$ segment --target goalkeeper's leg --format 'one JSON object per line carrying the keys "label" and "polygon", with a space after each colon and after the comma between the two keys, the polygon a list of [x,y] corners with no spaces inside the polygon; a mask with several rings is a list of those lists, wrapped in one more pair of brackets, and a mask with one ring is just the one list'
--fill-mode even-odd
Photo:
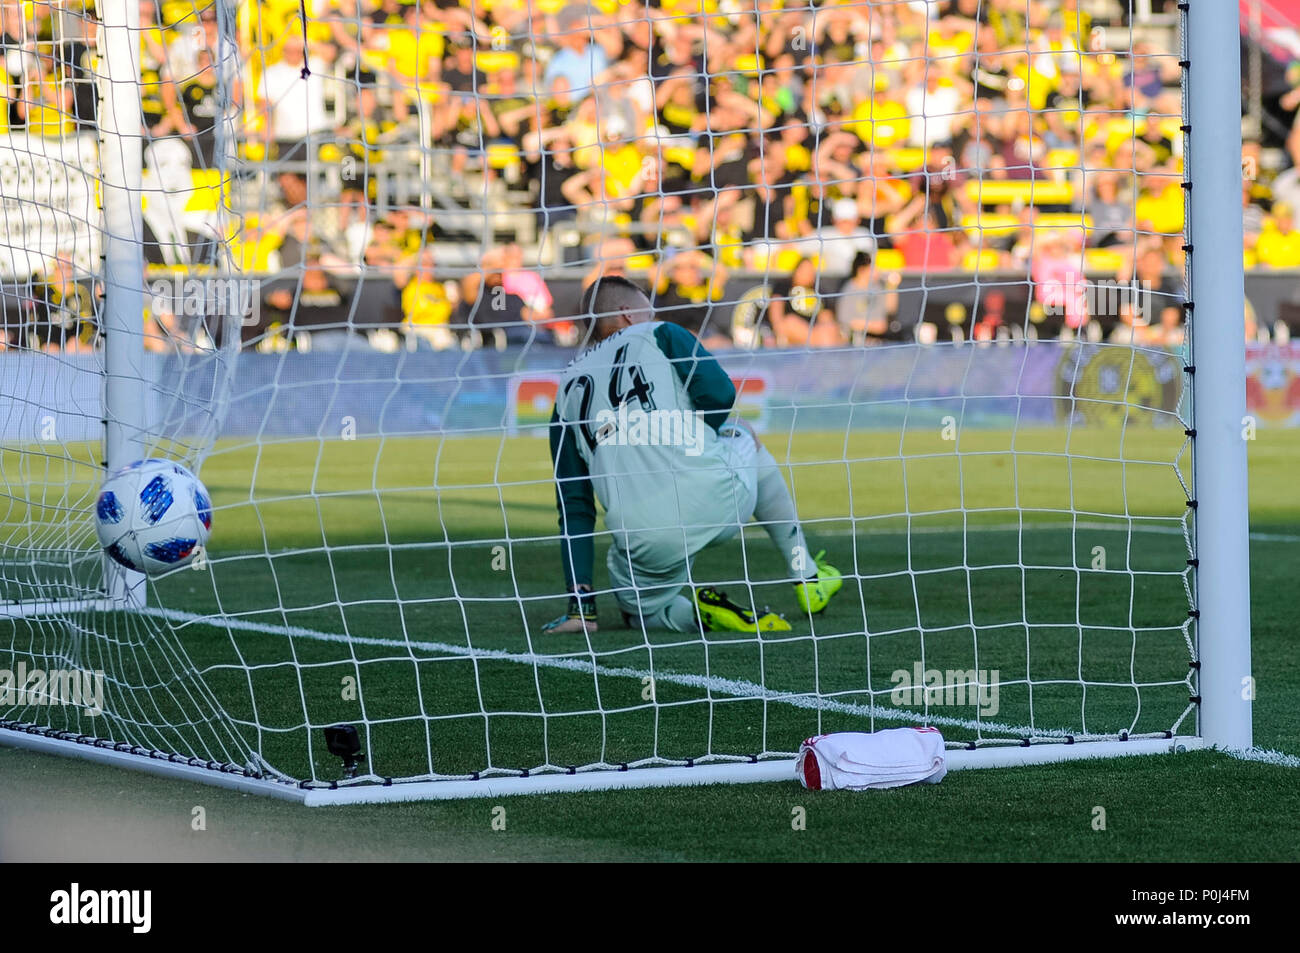
{"label": "goalkeeper's leg", "polygon": [[693,605],[679,594],[690,576],[685,546],[666,538],[661,546],[649,548],[658,555],[653,569],[646,566],[647,559],[634,557],[616,536],[607,553],[606,563],[615,601],[628,627],[652,629],[666,628],[677,632],[699,632]]}
{"label": "goalkeeper's leg", "polygon": [[754,519],[761,524],[795,579],[813,577],[816,569],[811,564],[807,542],[797,516],[794,502],[776,460],[766,448],[760,447],[755,458],[757,485]]}
{"label": "goalkeeper's leg", "polygon": [[666,605],[648,614],[639,615],[632,613],[624,613],[624,620],[630,628],[663,629],[679,632],[699,632],[699,625],[694,604],[683,595],[678,594]]}
{"label": "goalkeeper's leg", "polygon": [[757,448],[754,459],[756,486],[754,518],[760,523],[790,569],[792,578],[805,580],[795,584],[796,598],[804,612],[817,613],[825,609],[831,598],[842,586],[842,577],[838,570],[824,561],[824,551],[812,556],[797,516],[794,502],[775,458],[749,429]]}
{"label": "goalkeeper's leg", "polygon": [[765,611],[760,612],[733,602],[722,592],[710,587],[700,588],[692,593],[694,601],[683,594],[682,589],[689,577],[689,565],[684,548],[675,550],[676,559],[667,556],[670,547],[664,547],[665,558],[656,561],[657,569],[645,570],[621,547],[612,545],[606,557],[615,600],[629,629],[665,629],[678,632],[699,633],[701,629],[753,632],[764,631],[789,631],[789,623],[775,614]]}
{"label": "goalkeeper's leg", "polygon": [[758,613],[729,599],[725,593],[711,587],[704,587],[694,591],[694,601],[679,593],[667,605],[645,614],[624,613],[624,620],[630,628],[663,629],[680,632],[699,632],[702,626],[706,631],[737,631],[748,632],[771,631],[790,631],[791,625],[777,614],[766,611]]}

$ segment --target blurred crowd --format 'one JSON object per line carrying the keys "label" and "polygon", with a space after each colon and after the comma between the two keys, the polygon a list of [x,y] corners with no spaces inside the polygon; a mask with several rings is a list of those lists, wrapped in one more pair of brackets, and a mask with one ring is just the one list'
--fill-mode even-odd
{"label": "blurred crowd", "polygon": [[[305,302],[347,298],[359,277],[384,283],[410,346],[467,347],[545,339],[574,345],[583,330],[552,293],[556,274],[626,274],[652,293],[659,316],[690,327],[713,346],[839,346],[897,337],[900,302],[927,273],[953,276],[923,288],[932,297],[978,273],[1031,277],[1030,308],[1060,316],[1062,333],[1169,346],[1181,342],[1182,227],[1181,76],[1173,31],[1135,30],[1127,0],[926,0],[820,2],[704,0],[314,0],[303,23],[297,0],[231,6],[141,1],[142,112],[150,169],[257,169],[255,201],[230,249],[245,272],[291,278],[267,293],[266,310],[285,328]],[[11,130],[94,126],[88,22],[51,31],[51,4],[2,0]],[[1299,268],[1300,137],[1292,135],[1289,160],[1270,170],[1257,142],[1248,142],[1243,207],[1248,267]],[[485,197],[476,231],[437,203],[388,203],[379,183],[399,163],[449,196],[463,190]],[[166,247],[188,240],[149,218],[146,235],[156,264],[175,264]],[[67,292],[67,271],[50,268],[31,297],[35,310]],[[478,246],[478,261],[468,268],[442,260],[451,244]],[[157,347],[173,347],[177,322],[154,315]],[[510,209],[530,210],[531,229],[497,228]],[[1096,283],[1143,289],[1143,294],[1093,294]],[[975,315],[966,334],[996,333]]]}

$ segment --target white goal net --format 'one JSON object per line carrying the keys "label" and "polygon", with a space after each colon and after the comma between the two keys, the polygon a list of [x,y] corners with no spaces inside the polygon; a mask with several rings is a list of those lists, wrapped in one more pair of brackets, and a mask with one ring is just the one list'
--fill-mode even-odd
{"label": "white goal net", "polygon": [[[908,2],[445,0],[30,2],[2,2],[8,103],[0,138],[0,276],[5,314],[0,386],[0,733],[313,790],[512,778],[603,778],[670,767],[776,776],[808,735],[918,725],[939,727],[953,755],[1103,743],[1158,746],[1198,735],[1197,553],[1185,257],[1185,57],[1177,8],[1140,17],[1121,0]],[[571,475],[549,441],[552,409],[597,330],[582,295],[596,280],[617,274],[646,292],[656,319],[694,333],[735,390],[731,414],[753,428],[772,459],[754,522],[690,478],[691,428],[641,437],[656,452],[608,454],[589,533],[556,512]],[[147,578],[111,568],[95,537],[95,500],[106,472],[131,458],[172,458],[198,472],[215,502],[211,543],[190,566]],[[764,631],[675,629],[625,611],[649,578],[722,591],[740,609],[779,620]],[[568,564],[590,542],[596,627],[548,633],[584,570]],[[787,490],[807,545],[801,562],[770,543],[762,501]],[[815,614],[794,588],[820,551],[843,585]],[[625,412],[650,386],[635,379],[609,400]],[[603,522],[608,493],[623,494],[618,533]],[[634,576],[606,570],[611,545]]]}

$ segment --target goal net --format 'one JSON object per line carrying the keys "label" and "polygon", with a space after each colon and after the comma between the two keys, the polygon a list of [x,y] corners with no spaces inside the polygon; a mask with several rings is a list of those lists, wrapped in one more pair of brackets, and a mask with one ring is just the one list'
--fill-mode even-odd
{"label": "goal net", "polygon": [[[824,732],[936,726],[955,766],[1167,750],[1202,743],[1204,555],[1197,524],[1215,504],[1198,497],[1190,273],[1188,55],[1179,14],[1140,17],[1119,0],[798,3],[326,0],[3,3],[8,86],[0,140],[5,328],[1,342],[0,739],[299,797],[376,798],[787,777],[801,740]],[[595,521],[595,628],[544,632],[572,596],[563,559],[582,541],[559,528],[551,415],[570,363],[594,342],[583,291],[618,274],[650,296],[655,319],[687,328],[715,357],[736,391],[732,414],[756,430],[793,502],[809,551],[781,552],[761,524],[721,504],[707,521],[727,541],[695,551],[700,525],[654,526],[658,513],[709,510],[679,463],[615,474],[650,522],[622,539]],[[146,456],[178,460],[200,475],[215,502],[209,547],[187,567],[147,578],[107,562],[95,536],[95,501],[106,472]],[[782,620],[768,631],[674,631],[625,613],[627,582],[605,568],[608,550],[680,530],[680,579]],[[802,609],[794,588],[820,550],[843,579],[824,611]],[[699,435],[684,426],[616,436],[680,463]],[[1224,142],[1239,132],[1229,96]]]}

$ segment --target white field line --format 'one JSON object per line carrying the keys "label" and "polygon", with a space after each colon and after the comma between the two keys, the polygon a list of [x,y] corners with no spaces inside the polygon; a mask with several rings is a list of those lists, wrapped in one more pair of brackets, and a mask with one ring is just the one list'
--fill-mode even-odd
{"label": "white field line", "polygon": [[[1116,517],[1116,523],[1086,522],[980,524],[969,526],[921,526],[893,528],[873,528],[869,524],[878,518],[863,518],[856,522],[867,525],[856,527],[824,527],[822,523],[842,523],[844,518],[815,518],[802,521],[806,531],[812,538],[837,538],[855,536],[910,536],[1049,531],[1125,532],[1183,536],[1181,526],[1144,525],[1151,518],[1137,519],[1127,526],[1118,522],[1125,517]],[[556,536],[522,537],[497,537],[480,540],[433,540],[425,542],[358,544],[348,544],[332,548],[336,551],[378,549],[413,551],[504,543],[519,545],[534,543],[554,544]],[[1300,543],[1300,535],[1251,532],[1250,541],[1276,543]],[[223,554],[213,561],[262,556],[267,552],[248,550]],[[750,522],[743,530],[748,536],[764,533],[761,526]],[[321,547],[308,550],[281,550],[272,554],[281,555],[292,552],[320,552]],[[606,531],[597,531],[597,537],[608,535]],[[1176,517],[1160,518],[1172,522]]]}
{"label": "white field line", "polygon": [[1275,750],[1254,747],[1249,749],[1224,749],[1223,753],[1240,760],[1251,761],[1292,768],[1300,768],[1300,757],[1283,753]]}
{"label": "white field line", "polygon": [[[761,700],[798,708],[912,723],[920,721],[919,713],[887,706],[844,701],[812,695],[778,691],[749,681],[662,670],[650,670],[603,666],[585,659],[509,652],[497,649],[472,648],[439,642],[412,641],[334,634],[302,627],[269,624],[225,616],[215,617],[161,608],[145,608],[140,613],[184,624],[195,624],[333,643],[386,647],[406,651],[415,650],[465,658],[490,660],[604,676],[654,681],[705,690],[714,694],[737,698]],[[1044,737],[1066,737],[1069,732],[930,714],[930,724],[974,730]]]}
{"label": "white field line", "polygon": [[[1183,536],[1183,530],[1179,526],[1143,525],[1152,518],[1138,518],[1130,525],[1122,525],[1123,517],[1116,517],[1116,522],[1043,522],[971,525],[963,529],[961,525],[888,529],[818,528],[819,519],[804,520],[804,524],[810,527],[813,535],[832,536],[869,535],[925,535],[991,532],[1044,531],[1059,531],[1068,530],[1146,533]],[[1254,542],[1300,543],[1300,535],[1278,534],[1251,532],[1248,537]],[[831,518],[826,522],[843,522],[843,518]],[[1177,517],[1168,517],[1169,522]],[[858,522],[870,522],[865,519]]]}

